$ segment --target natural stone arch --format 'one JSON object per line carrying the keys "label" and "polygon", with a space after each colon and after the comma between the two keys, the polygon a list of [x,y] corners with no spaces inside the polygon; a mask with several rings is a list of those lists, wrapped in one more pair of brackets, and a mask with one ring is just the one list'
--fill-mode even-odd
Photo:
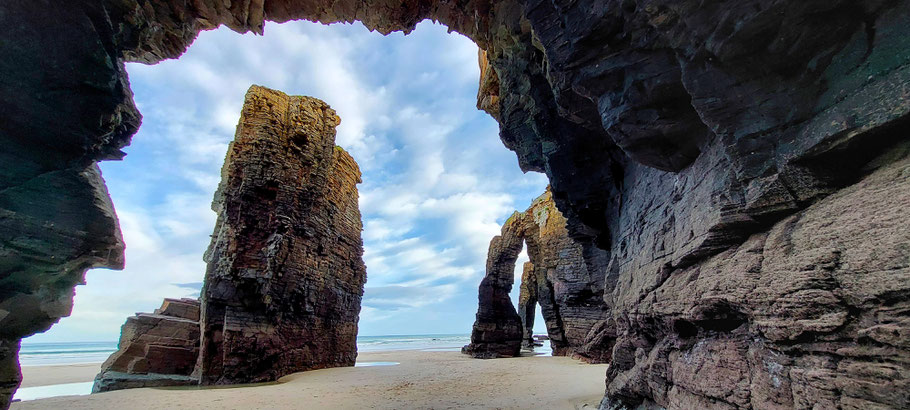
{"label": "natural stone arch", "polygon": [[[582,245],[571,238],[566,228],[566,220],[556,207],[549,190],[534,200],[526,211],[513,213],[504,224],[499,235],[491,240],[488,256],[486,274],[479,287],[478,310],[472,333],[472,342],[462,351],[477,358],[515,357],[519,355],[521,347],[533,344],[531,336],[535,305],[540,306],[554,355],[570,355],[594,363],[609,362],[612,339],[604,339],[604,329],[614,327],[603,301],[606,251],[599,250],[596,255],[585,255]],[[524,244],[530,261],[524,264],[517,313],[509,295],[512,289],[517,258]]]}
{"label": "natural stone arch", "polygon": [[[1,122],[0,242],[0,368],[13,368],[19,338],[45,329],[68,312],[73,287],[89,267],[120,267],[122,246],[112,208],[93,163],[118,157],[139,124],[122,62],[153,62],[178,56],[199,32],[223,23],[239,31],[260,30],[262,21],[307,18],[324,22],[357,19],[378,30],[410,29],[422,18],[435,18],[476,41],[484,50],[496,76],[482,106],[499,118],[503,143],[518,154],[521,168],[545,172],[572,234],[588,249],[599,248],[611,252],[605,286],[614,290],[604,298],[617,322],[616,363],[609,369],[606,405],[703,406],[717,399],[690,384],[674,390],[662,371],[700,346],[725,350],[727,341],[755,345],[788,359],[777,363],[786,374],[803,372],[807,365],[794,359],[809,342],[770,338],[766,327],[792,316],[812,321],[812,312],[828,309],[850,313],[844,326],[833,330],[823,327],[804,336],[848,339],[858,347],[850,360],[883,363],[906,372],[908,348],[898,341],[863,338],[879,325],[906,331],[906,318],[882,313],[884,303],[905,303],[907,276],[903,262],[891,267],[891,276],[870,284],[860,279],[875,263],[833,266],[844,301],[811,311],[794,311],[785,296],[797,290],[815,292],[823,286],[767,275],[776,285],[761,299],[733,299],[752,282],[736,279],[735,261],[715,261],[711,256],[755,245],[746,240],[761,234],[877,170],[897,163],[894,146],[907,137],[901,133],[910,112],[905,91],[910,85],[906,55],[910,4],[905,0],[879,2],[756,0],[747,3],[651,0],[588,0],[565,3],[522,0],[506,3],[403,1],[314,2],[266,0],[244,2],[196,1],[178,6],[161,1],[60,2],[41,0],[5,3],[0,24],[0,86],[4,116]],[[722,319],[730,309],[704,309],[719,303],[747,318],[742,331],[720,338],[712,329],[684,325]],[[832,393],[834,401],[904,405],[906,398],[849,388]],[[785,406],[828,397],[805,379],[787,379],[791,397],[776,398]],[[739,285],[721,292],[722,304],[709,292],[680,292],[679,276],[690,275],[695,286]],[[841,377],[849,383],[885,383],[895,391],[908,391],[899,381],[878,379],[858,370]],[[882,255],[904,249],[907,239],[896,235],[894,243],[868,239]],[[829,232],[826,245],[857,244],[842,230]],[[726,276],[710,282],[696,271],[709,263]],[[889,214],[866,215],[851,209],[867,224],[881,223]],[[872,339],[897,353],[885,356],[868,349]],[[5,391],[17,383],[13,374],[0,372],[0,383]],[[759,382],[782,376],[758,369],[751,379]],[[65,190],[58,212],[49,212],[47,204]],[[779,304],[789,306],[776,316],[760,316]],[[798,356],[822,360],[824,354],[810,350]],[[764,252],[761,246],[744,250],[743,257]],[[699,361],[716,366],[717,358],[702,355]],[[879,318],[867,323],[857,319],[864,314]],[[735,383],[718,381],[718,392]],[[674,343],[681,336],[698,344]],[[642,388],[634,380],[661,388]],[[675,303],[653,303],[664,297]]]}

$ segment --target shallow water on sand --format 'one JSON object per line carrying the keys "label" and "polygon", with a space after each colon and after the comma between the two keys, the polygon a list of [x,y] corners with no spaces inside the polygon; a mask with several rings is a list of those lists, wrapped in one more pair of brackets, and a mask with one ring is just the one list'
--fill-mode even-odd
{"label": "shallow water on sand", "polygon": [[77,395],[86,395],[91,393],[93,382],[80,382],[78,383],[71,383],[21,388],[15,392],[14,400],[33,400],[51,397]]}

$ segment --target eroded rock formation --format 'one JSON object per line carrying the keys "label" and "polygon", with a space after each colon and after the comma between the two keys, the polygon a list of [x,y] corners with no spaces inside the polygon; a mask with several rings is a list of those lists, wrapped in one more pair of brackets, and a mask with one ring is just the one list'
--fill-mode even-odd
{"label": "eroded rock formation", "polygon": [[[480,285],[478,314],[472,332],[472,343],[464,348],[463,352],[478,358],[512,357],[519,354],[520,346],[533,346],[533,324],[536,305],[540,305],[554,355],[572,355],[590,362],[603,362],[609,359],[611,342],[593,338],[608,324],[609,313],[603,300],[604,266],[600,263],[589,268],[588,261],[599,262],[603,259],[603,251],[586,259],[581,245],[569,237],[566,222],[553,201],[552,194],[548,191],[534,200],[526,211],[513,214],[502,227],[501,235],[492,239],[488,255],[486,274]],[[524,243],[530,260],[523,267],[517,314],[509,295],[514,281],[515,263]]]}
{"label": "eroded rock formation", "polygon": [[518,313],[522,323],[522,348],[533,348],[536,344],[533,333],[536,309],[538,302],[538,285],[533,263],[529,262],[525,262],[522,269],[522,274],[519,288]]}
{"label": "eroded rock formation", "polygon": [[355,364],[357,326],[366,274],[362,256],[361,223],[356,186],[361,174],[353,158],[335,144],[335,128],[341,120],[327,104],[314,98],[293,96],[254,85],[247,93],[235,139],[230,146],[212,207],[219,215],[211,244],[204,257],[208,263],[202,294],[202,343],[197,372],[202,384],[225,384],[270,381],[298,371]]}
{"label": "eroded rock formation", "polygon": [[[732,281],[737,259],[716,259],[753,245],[755,235],[768,235],[782,223],[852,189],[872,189],[864,178],[895,163],[893,158],[871,161],[907,137],[910,79],[910,0],[785,0],[712,1],[620,0],[463,2],[350,0],[219,2],[114,1],[66,2],[40,0],[5,3],[0,23],[0,91],[3,101],[0,202],[3,255],[0,271],[0,307],[13,298],[32,298],[60,308],[0,311],[0,322],[11,316],[25,326],[0,326],[1,399],[16,382],[10,367],[18,338],[42,330],[69,311],[67,299],[86,266],[118,266],[118,234],[106,195],[95,196],[100,179],[78,177],[96,161],[116,158],[140,123],[123,67],[123,61],[155,62],[180,55],[200,31],[224,24],[237,31],[262,33],[265,20],[363,21],[371,29],[411,31],[419,20],[435,18],[478,43],[488,64],[478,104],[499,119],[501,140],[517,153],[522,169],[546,172],[556,201],[585,258],[607,259],[605,300],[614,324],[602,326],[600,341],[615,344],[614,364],[607,377],[606,407],[653,403],[670,408],[687,404],[664,392],[683,392],[707,407],[771,407],[770,399],[736,390],[746,379],[732,376],[698,389],[668,375],[695,354],[706,370],[742,366],[741,347],[761,342],[778,361],[750,362],[751,380],[778,380],[783,407],[822,400],[845,407],[904,407],[900,386],[907,380],[909,346],[894,339],[870,337],[886,328],[903,335],[910,327],[903,305],[910,296],[908,244],[900,235],[873,240],[878,255],[887,255],[887,269],[876,265],[885,259],[833,266],[845,280],[808,280],[799,285],[806,295],[832,293],[847,312],[840,327],[819,326],[784,341],[759,323],[816,320],[828,308],[793,311],[787,295],[772,296],[771,310],[757,311],[751,302],[730,301],[730,307],[714,308],[715,296],[676,293],[672,285],[691,270],[721,263],[722,281],[747,290],[752,282]],[[865,212],[866,205],[837,209],[826,219],[849,218],[848,225],[829,225],[825,242],[845,255],[862,246],[852,240],[850,226],[875,227],[879,216]],[[655,301],[679,301],[698,312],[666,314],[646,306]],[[800,370],[803,357],[815,358],[823,373],[844,367],[835,380]],[[799,253],[789,260],[800,269],[819,265],[814,255]],[[762,277],[761,286],[786,288],[787,273]],[[874,373],[853,370],[888,365],[887,380],[875,381]],[[696,343],[665,349],[663,343],[683,334]],[[814,243],[807,238],[793,237],[794,249]],[[697,355],[699,346],[710,346],[717,353]],[[55,198],[55,214],[40,212]],[[40,238],[14,244],[8,237]],[[878,274],[874,284],[857,279]],[[908,220],[905,206],[893,210]],[[62,219],[88,225],[56,224]],[[714,344],[720,334],[729,344]]]}
{"label": "eroded rock formation", "polygon": [[198,378],[191,377],[198,358],[200,338],[200,305],[198,299],[165,299],[161,307],[153,313],[140,313],[128,318],[121,330],[121,335],[117,350],[103,363],[101,372],[96,376],[92,393],[130,388],[187,385],[198,384]]}
{"label": "eroded rock formation", "polygon": [[479,303],[475,322],[472,329],[471,343],[462,348],[462,353],[469,354],[476,358],[485,358],[514,357],[519,356],[523,338],[522,320],[519,316],[509,296],[513,286],[515,263],[524,243],[524,215],[516,212],[506,221],[501,230],[501,234],[492,239],[489,247],[486,265],[486,273],[479,287]]}
{"label": "eroded rock formation", "polygon": [[141,313],[127,319],[122,329],[119,349],[105,362],[95,382],[94,392],[140,387],[200,384],[226,384],[270,381],[292,372],[355,364],[357,324],[366,273],[362,258],[361,223],[356,186],[361,177],[356,162],[342,149],[334,145],[335,128],[341,120],[327,104],[314,98],[293,96],[254,85],[247,93],[234,141],[230,145],[212,208],[219,216],[210,247],[205,256],[208,266],[200,301],[167,299],[154,314]]}

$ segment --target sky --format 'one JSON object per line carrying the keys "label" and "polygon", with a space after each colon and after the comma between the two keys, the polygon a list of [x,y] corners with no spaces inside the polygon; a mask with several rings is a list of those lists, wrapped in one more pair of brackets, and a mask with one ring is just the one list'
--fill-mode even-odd
{"label": "sky", "polygon": [[[360,319],[360,335],[469,333],[477,307],[477,287],[483,276],[488,243],[513,210],[523,210],[547,187],[543,174],[520,172],[515,154],[507,150],[498,138],[498,126],[493,118],[475,108],[479,73],[476,47],[469,39],[426,20],[408,37],[396,32],[386,37],[368,30],[359,23],[326,25],[307,22],[267,23],[264,36],[241,35],[224,28],[202,33],[181,59],[151,65],[127,64],[135,102],[145,118],[124,159],[100,164],[117,212],[126,245],[126,269],[119,271],[96,269],[88,272],[85,285],[77,287],[73,314],[45,333],[34,336],[26,342],[116,341],[125,318],[137,312],[153,312],[165,297],[197,297],[205,271],[202,255],[209,243],[216,217],[210,206],[229,141],[233,139],[245,92],[253,83],[297,95],[309,95],[326,101],[342,118],[335,141],[357,160],[363,175],[359,187],[367,281]],[[517,274],[527,257],[523,252],[517,264]],[[543,333],[542,320],[538,317],[536,329]],[[517,299],[517,280],[512,299]]]}

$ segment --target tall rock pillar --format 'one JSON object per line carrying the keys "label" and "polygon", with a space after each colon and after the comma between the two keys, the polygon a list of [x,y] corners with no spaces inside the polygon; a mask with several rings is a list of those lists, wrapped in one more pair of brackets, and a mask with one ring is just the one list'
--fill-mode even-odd
{"label": "tall rock pillar", "polygon": [[516,261],[524,242],[523,215],[516,211],[501,228],[501,235],[493,237],[490,243],[486,265],[486,274],[479,287],[478,298],[479,305],[472,331],[471,343],[463,348],[462,352],[477,358],[515,357],[520,355],[523,328],[521,320],[509,296],[514,282],[514,270]]}
{"label": "tall rock pillar", "polygon": [[538,301],[538,285],[533,262],[526,262],[523,266],[523,271],[521,279],[518,306],[518,313],[521,319],[523,327],[522,338],[522,343],[523,347],[533,347],[535,342],[533,338],[533,332],[536,308]]}
{"label": "tall rock pillar", "polygon": [[314,98],[293,96],[254,85],[248,91],[234,141],[229,147],[221,182],[212,205],[219,216],[206,257],[207,269],[201,297],[202,342],[196,372],[202,384],[222,384],[270,381],[298,371],[355,364],[357,325],[366,274],[362,256],[361,223],[356,186],[361,174],[353,158],[334,144],[335,128],[341,120],[327,104]]}

